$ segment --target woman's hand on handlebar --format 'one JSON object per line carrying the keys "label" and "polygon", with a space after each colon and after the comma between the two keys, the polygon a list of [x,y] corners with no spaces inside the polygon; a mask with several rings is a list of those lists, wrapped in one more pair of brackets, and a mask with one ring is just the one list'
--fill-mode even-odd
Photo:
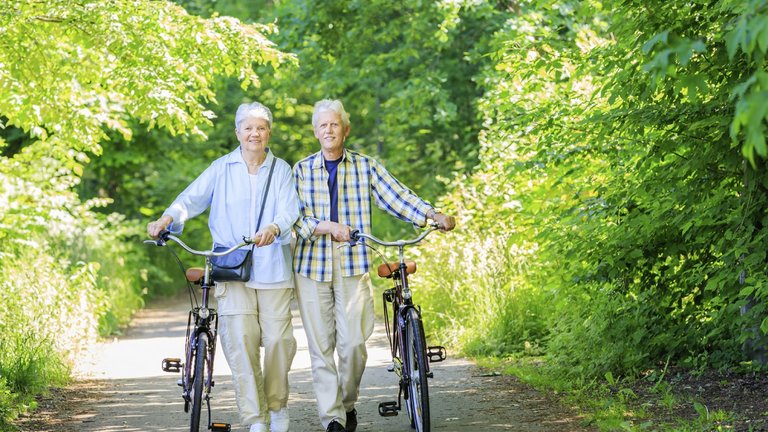
{"label": "woman's hand on handlebar", "polygon": [[167,228],[173,221],[173,217],[166,215],[164,215],[157,220],[153,222],[148,223],[147,228],[147,233],[152,239],[157,239],[162,231],[167,229]]}
{"label": "woman's hand on handlebar", "polygon": [[274,223],[267,226],[255,234],[254,235],[251,240],[256,247],[260,247],[269,245],[273,243],[276,239],[279,234],[279,228]]}

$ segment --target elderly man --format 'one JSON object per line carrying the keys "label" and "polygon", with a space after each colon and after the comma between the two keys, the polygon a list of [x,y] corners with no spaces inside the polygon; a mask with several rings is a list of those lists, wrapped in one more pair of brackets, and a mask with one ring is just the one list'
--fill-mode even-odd
{"label": "elderly man", "polygon": [[[328,432],[355,431],[357,424],[356,402],[367,357],[365,344],[373,329],[374,313],[369,273],[370,261],[366,248],[339,248],[339,242],[349,241],[352,229],[371,233],[371,202],[396,217],[423,227],[429,218],[440,225],[445,232],[455,227],[454,217],[442,214],[403,185],[374,159],[345,148],[345,142],[350,132],[349,116],[339,100],[321,100],[315,104],[312,122],[314,133],[320,144],[320,151],[298,162],[293,168],[300,204],[300,216],[295,226],[298,235],[294,259],[298,304],[308,341],[312,365],[313,382],[321,422]],[[338,355],[338,365],[334,357],[334,350]]]}

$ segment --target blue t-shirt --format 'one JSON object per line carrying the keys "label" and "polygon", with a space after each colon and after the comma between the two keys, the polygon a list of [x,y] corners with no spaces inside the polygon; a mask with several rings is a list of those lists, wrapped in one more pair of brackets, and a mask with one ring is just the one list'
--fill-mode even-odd
{"label": "blue t-shirt", "polygon": [[338,195],[337,172],[337,168],[343,157],[343,156],[336,160],[325,160],[325,167],[329,174],[328,184],[331,203],[331,221],[338,223]]}

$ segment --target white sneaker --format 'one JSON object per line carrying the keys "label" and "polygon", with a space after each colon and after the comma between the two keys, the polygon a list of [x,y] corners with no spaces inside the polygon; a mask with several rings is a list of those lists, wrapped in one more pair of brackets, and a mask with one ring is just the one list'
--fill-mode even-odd
{"label": "white sneaker", "polygon": [[272,432],[289,432],[289,414],[287,408],[283,408],[278,411],[270,411],[270,419],[271,417],[270,430]]}
{"label": "white sneaker", "polygon": [[268,431],[267,426],[265,423],[255,423],[250,426],[249,432],[266,432]]}

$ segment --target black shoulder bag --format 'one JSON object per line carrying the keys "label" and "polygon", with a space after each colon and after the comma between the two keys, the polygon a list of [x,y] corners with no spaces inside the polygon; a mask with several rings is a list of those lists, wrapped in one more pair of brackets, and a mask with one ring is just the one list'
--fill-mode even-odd
{"label": "black shoulder bag", "polygon": [[[212,257],[211,259],[212,269],[211,276],[214,281],[221,282],[236,281],[247,282],[250,278],[252,267],[252,261],[255,244],[250,249],[246,250],[241,249],[224,256]],[[259,230],[267,197],[276,160],[274,157],[270,169],[256,228],[256,233]],[[229,247],[221,246],[215,246],[214,252],[228,251]]]}

